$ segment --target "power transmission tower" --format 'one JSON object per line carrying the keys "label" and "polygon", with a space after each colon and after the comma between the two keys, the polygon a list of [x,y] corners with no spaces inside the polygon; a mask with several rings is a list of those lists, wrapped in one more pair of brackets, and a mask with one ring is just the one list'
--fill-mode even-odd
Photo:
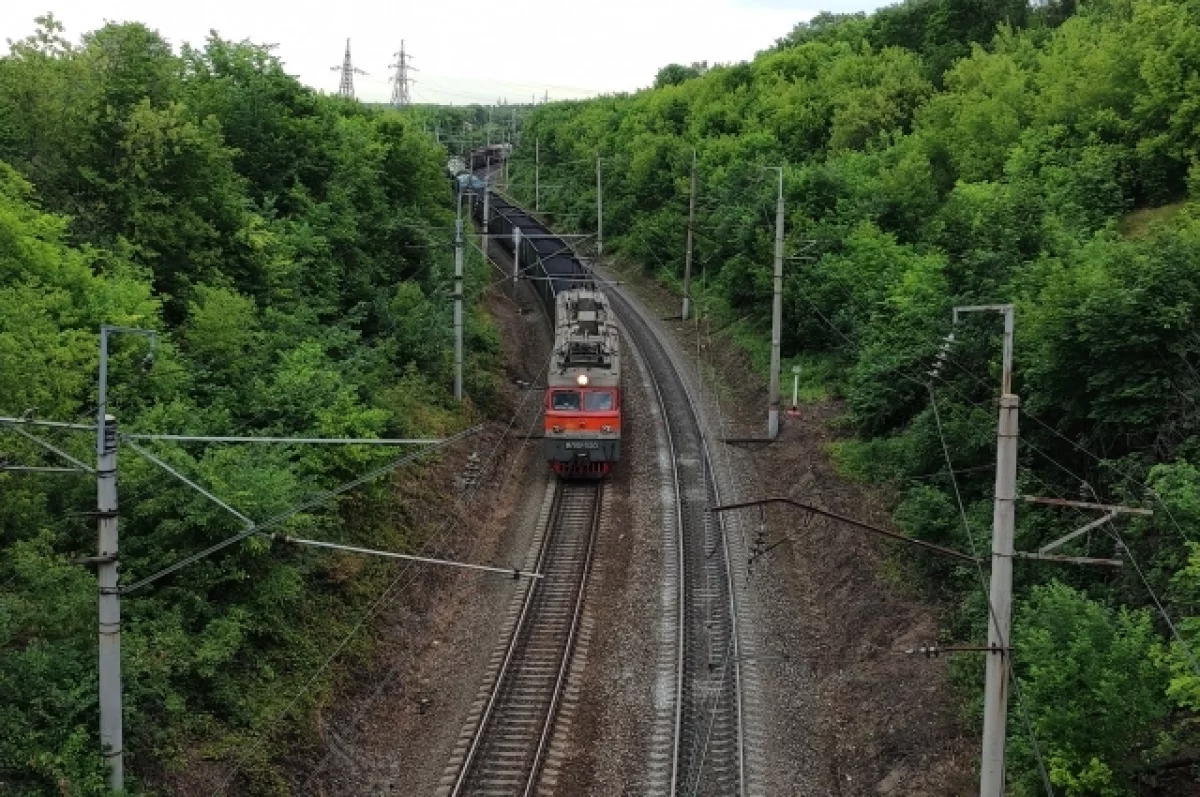
{"label": "power transmission tower", "polygon": [[402,40],[400,51],[394,55],[398,58],[397,62],[389,66],[397,71],[391,80],[394,84],[391,97],[391,104],[398,109],[406,107],[411,103],[410,92],[410,83],[415,82],[409,75],[409,71],[420,71],[408,64],[413,55],[406,53],[404,40]]}
{"label": "power transmission tower", "polygon": [[353,74],[358,74],[367,75],[365,71],[353,67],[351,58],[350,39],[348,38],[346,42],[346,48],[342,65],[331,67],[331,71],[340,71],[341,74],[338,95],[349,98],[354,98],[355,94],[353,84]]}

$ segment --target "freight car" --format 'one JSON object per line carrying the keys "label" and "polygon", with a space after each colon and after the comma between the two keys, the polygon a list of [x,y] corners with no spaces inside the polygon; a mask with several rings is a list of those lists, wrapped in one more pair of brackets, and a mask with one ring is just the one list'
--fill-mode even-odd
{"label": "freight car", "polygon": [[[493,239],[511,255],[515,244],[514,228],[520,228],[520,263],[523,276],[527,277],[543,302],[549,315],[553,318],[556,311],[556,297],[564,291],[574,288],[595,288],[592,275],[567,244],[529,214],[493,192],[488,199],[488,233],[497,237]],[[482,222],[483,207],[482,192],[477,192],[472,198],[472,209],[477,221]]]}

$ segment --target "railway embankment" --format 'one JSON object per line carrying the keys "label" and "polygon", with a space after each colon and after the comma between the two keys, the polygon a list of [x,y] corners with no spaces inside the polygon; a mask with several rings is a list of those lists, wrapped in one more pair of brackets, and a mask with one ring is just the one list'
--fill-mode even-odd
{"label": "railway embankment", "polygon": [[[936,612],[891,575],[886,545],[828,521],[778,510],[741,509],[732,532],[744,546],[746,569],[737,587],[744,619],[744,666],[758,681],[748,696],[748,764],[753,790],[769,794],[894,795],[959,795],[972,790],[976,740],[964,731],[945,661],[904,654],[905,650],[938,640]],[[799,417],[787,417],[776,443],[716,444],[714,467],[729,494],[741,500],[780,495],[809,501],[834,511],[888,527],[887,497],[837,475],[827,447],[840,436],[835,423],[842,411],[835,401],[801,402]],[[763,437],[766,423],[766,384],[734,341],[706,324],[661,319],[679,318],[678,299],[635,267],[613,268],[608,274],[653,317],[701,404],[710,441]]]}
{"label": "railway embankment", "polygon": [[[943,662],[903,655],[903,649],[936,639],[935,613],[886,576],[886,550],[848,530],[781,513],[752,510],[726,519],[737,605],[745,794],[959,794],[969,790],[974,743],[960,729]],[[565,719],[554,731],[540,793],[603,795],[667,792],[677,760],[676,698],[679,636],[679,539],[676,533],[678,455],[671,455],[669,423],[644,351],[625,330],[626,344],[634,354],[625,376],[626,450],[607,487],[609,504],[583,606],[582,647],[568,673]],[[297,768],[297,794],[434,794],[443,786],[490,672],[516,588],[511,581],[430,572],[407,585],[379,630],[383,654],[373,671],[352,674],[344,698],[323,717],[319,744]],[[721,439],[761,436],[764,387],[737,347],[705,327],[660,320],[674,314],[674,299],[657,284],[625,270],[619,290],[639,309],[691,396],[708,442],[716,490],[728,501],[784,494],[886,525],[883,498],[838,477],[826,453],[839,408],[829,401],[807,404],[773,445],[728,445]],[[482,440],[469,501],[457,501],[458,534],[446,549],[468,560],[510,565],[527,558],[550,482],[534,441],[520,439],[536,429],[540,370],[548,358],[546,324],[531,292],[517,302],[498,294],[490,306],[502,331],[513,421]],[[446,472],[444,488],[463,491],[463,474]]]}
{"label": "railway embankment", "polygon": [[[412,569],[387,596],[374,632],[378,651],[370,667],[345,674],[339,697],[321,716],[313,740],[296,743],[290,773],[292,792],[302,795],[433,795],[491,662],[492,644],[518,585],[510,578],[430,567]],[[535,440],[528,439],[540,420],[541,393],[527,388],[538,381],[549,351],[548,327],[531,292],[514,299],[496,290],[486,304],[501,333],[507,379],[503,411],[475,441],[469,460],[445,460],[419,484],[403,486],[406,497],[445,532],[432,555],[505,567],[522,564],[530,546],[549,479]]]}

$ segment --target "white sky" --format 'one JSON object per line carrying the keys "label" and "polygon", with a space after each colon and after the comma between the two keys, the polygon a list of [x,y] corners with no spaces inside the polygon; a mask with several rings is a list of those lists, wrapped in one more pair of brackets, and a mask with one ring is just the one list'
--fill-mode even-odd
{"label": "white sky", "polygon": [[34,30],[33,18],[50,9],[64,24],[71,41],[109,21],[140,21],[157,30],[176,47],[184,41],[199,46],[212,28],[228,39],[274,44],[288,71],[310,86],[329,92],[337,91],[339,74],[329,68],[341,65],[346,39],[350,37],[354,65],[370,74],[355,76],[356,96],[367,101],[389,100],[391,68],[402,38],[416,68],[413,101],[451,103],[529,102],[533,94],[558,99],[641,88],[651,84],[658,69],[671,62],[728,62],[748,59],[818,11],[870,11],[890,0],[612,0],[586,3],[569,0],[512,0],[505,2],[426,0],[386,3],[375,0],[297,0],[266,2],[259,0],[1,0],[0,5],[0,39],[21,39]]}

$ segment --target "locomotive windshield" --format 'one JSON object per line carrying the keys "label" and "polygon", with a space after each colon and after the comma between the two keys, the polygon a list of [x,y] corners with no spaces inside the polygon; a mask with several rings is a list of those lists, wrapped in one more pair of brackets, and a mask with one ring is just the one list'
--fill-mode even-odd
{"label": "locomotive windshield", "polygon": [[571,390],[560,390],[552,392],[552,409],[558,411],[579,411],[581,406],[581,396],[579,391]]}
{"label": "locomotive windshield", "polygon": [[614,409],[614,397],[612,392],[608,391],[590,391],[585,394],[585,407],[587,411],[610,411]]}

